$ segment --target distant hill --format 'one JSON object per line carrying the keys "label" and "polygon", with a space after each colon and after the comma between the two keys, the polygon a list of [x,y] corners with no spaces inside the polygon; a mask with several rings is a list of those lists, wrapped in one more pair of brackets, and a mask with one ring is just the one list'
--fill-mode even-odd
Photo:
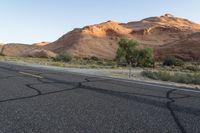
{"label": "distant hill", "polygon": [[16,56],[27,57],[31,57],[48,58],[55,57],[56,55],[56,54],[50,51],[46,50],[39,46],[35,45],[22,44],[14,43],[9,43],[11,44],[0,45],[0,54],[6,56]]}
{"label": "distant hill", "polygon": [[[186,19],[175,17],[167,13],[166,15],[158,17],[152,17],[144,19],[140,21],[131,22],[127,23],[121,23],[112,21],[108,21],[103,23],[84,27],[85,28],[74,29],[73,31],[69,32],[54,42],[44,46],[44,48],[57,53],[69,52],[73,55],[77,57],[88,57],[95,56],[99,58],[107,59],[111,59],[115,58],[116,51],[118,47],[117,43],[120,38],[124,37],[136,40],[141,44],[141,47],[151,47],[155,49],[156,55],[156,59],[162,59],[169,55],[173,55],[181,58],[186,60],[191,59],[200,59],[200,52],[198,52],[200,49],[200,42],[191,38],[191,36],[200,31],[200,25],[196,23],[190,21]],[[200,37],[196,37],[197,40]]]}
{"label": "distant hill", "polygon": [[112,21],[108,21],[103,23],[97,24],[75,29],[67,33],[57,40],[55,42],[49,43],[44,42],[35,44],[30,46],[25,45],[21,45],[11,44],[3,46],[2,54],[10,56],[25,56],[30,52],[34,50],[45,50],[52,53],[57,54],[67,52],[71,53],[73,56],[81,58],[86,57],[90,57],[94,56],[103,59],[114,59],[115,57],[118,46],[118,42],[120,39],[125,37],[130,39],[137,40],[140,44],[140,48],[146,47],[150,47],[154,49],[155,53],[155,59],[161,60],[167,56],[173,55],[184,60],[200,60],[200,24],[198,24],[186,19],[176,17],[170,14],[166,14],[158,17],[151,17],[138,21],[131,22],[127,23],[123,23]]}

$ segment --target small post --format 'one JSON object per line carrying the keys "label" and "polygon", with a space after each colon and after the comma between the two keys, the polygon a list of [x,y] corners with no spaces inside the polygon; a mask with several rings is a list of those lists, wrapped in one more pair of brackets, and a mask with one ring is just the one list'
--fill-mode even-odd
{"label": "small post", "polygon": [[129,65],[129,78],[131,78],[131,62]]}

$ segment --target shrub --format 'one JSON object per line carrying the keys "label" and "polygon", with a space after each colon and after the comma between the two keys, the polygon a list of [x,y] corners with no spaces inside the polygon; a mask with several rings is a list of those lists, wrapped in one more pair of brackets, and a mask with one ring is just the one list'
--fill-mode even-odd
{"label": "shrub", "polygon": [[125,66],[123,67],[127,66],[127,63],[125,58],[121,57],[120,59],[119,57],[116,61],[119,66]]}
{"label": "shrub", "polygon": [[95,61],[99,61],[99,58],[95,56],[93,56],[89,59]]}
{"label": "shrub", "polygon": [[147,48],[139,50],[139,53],[137,61],[137,66],[144,67],[153,67],[154,66],[153,55],[153,49],[149,48]]}
{"label": "shrub", "polygon": [[119,43],[119,47],[117,51],[116,58],[118,65],[125,66],[123,65],[129,66],[127,65],[132,66],[147,67],[151,67],[154,66],[153,55],[153,50],[149,48],[141,49],[140,50],[137,46],[139,45],[137,41],[125,39],[121,39]]}
{"label": "shrub", "polygon": [[183,66],[184,64],[184,62],[180,59],[178,59],[174,57],[168,57],[164,60],[163,65],[166,66]]}
{"label": "shrub", "polygon": [[137,57],[137,50],[138,42],[137,42],[133,40],[125,39],[121,39],[118,44],[119,44],[119,47],[117,51],[116,58],[119,62],[123,61],[124,62],[128,65],[130,65],[134,63],[136,63]]}
{"label": "shrub", "polygon": [[72,60],[72,58],[70,54],[68,53],[62,53],[64,54],[60,54],[54,58],[54,62],[55,61],[68,62]]}
{"label": "shrub", "polygon": [[170,79],[170,73],[169,73],[165,71],[154,72],[150,71],[143,71],[142,74],[143,76],[153,79],[158,80],[169,81]]}
{"label": "shrub", "polygon": [[97,63],[95,64],[100,65],[104,65],[104,62],[101,60],[95,62]]}
{"label": "shrub", "polygon": [[187,66],[186,69],[192,71],[196,72],[199,71],[200,71],[200,68],[197,66]]}
{"label": "shrub", "polygon": [[200,74],[195,73],[193,76],[192,81],[193,84],[200,84]]}
{"label": "shrub", "polygon": [[169,72],[163,71],[159,71],[157,75],[159,76],[157,77],[164,81],[169,81],[171,78],[171,76]]}
{"label": "shrub", "polygon": [[147,77],[152,79],[159,80],[159,79],[156,72],[148,71],[143,71],[142,74],[144,77]]}
{"label": "shrub", "polygon": [[190,72],[190,74],[184,73],[178,73],[170,74],[169,72],[163,71],[154,72],[150,71],[143,71],[142,74],[143,76],[156,80],[168,81],[180,83],[191,84],[195,84],[200,85],[200,74],[195,73],[191,74]]}
{"label": "shrub", "polygon": [[171,81],[179,83],[186,83],[187,84],[192,83],[191,78],[192,80],[192,75],[188,74],[181,73],[177,73],[171,77]]}

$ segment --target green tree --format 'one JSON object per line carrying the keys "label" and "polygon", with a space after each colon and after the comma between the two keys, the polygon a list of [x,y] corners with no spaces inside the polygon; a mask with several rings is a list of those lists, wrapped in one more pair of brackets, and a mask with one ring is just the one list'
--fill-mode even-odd
{"label": "green tree", "polygon": [[121,39],[118,44],[119,44],[119,47],[117,51],[117,60],[123,60],[127,65],[131,65],[132,63],[136,63],[137,59],[138,48],[137,50],[138,43],[135,41],[127,39]]}
{"label": "green tree", "polygon": [[137,50],[138,43],[135,41],[127,39],[121,39],[118,44],[119,44],[119,47],[117,51],[117,55],[116,57],[118,61],[119,62],[124,61],[122,62],[126,63],[127,66],[129,66],[129,78],[131,75],[131,66],[137,61],[138,49]]}
{"label": "green tree", "polygon": [[122,64],[128,66],[129,66],[129,78],[131,74],[131,68],[132,66],[147,67],[152,67],[154,65],[153,56],[153,49],[149,48],[139,49],[138,46],[139,45],[137,41],[126,39],[121,39],[119,42],[119,47],[117,51],[117,55],[116,57],[118,64]]}
{"label": "green tree", "polygon": [[137,66],[142,67],[150,67],[154,66],[153,55],[153,49],[151,48],[145,48],[140,50],[139,49],[139,53],[137,61]]}

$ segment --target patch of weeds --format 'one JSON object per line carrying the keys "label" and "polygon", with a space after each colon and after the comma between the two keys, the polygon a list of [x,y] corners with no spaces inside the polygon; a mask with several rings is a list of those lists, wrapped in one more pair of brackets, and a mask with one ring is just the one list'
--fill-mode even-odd
{"label": "patch of weeds", "polygon": [[169,81],[178,83],[193,84],[200,85],[200,74],[198,73],[173,73],[173,74],[169,72],[165,71],[151,72],[153,71],[143,71],[142,74],[144,77],[148,77],[148,78],[156,80]]}

